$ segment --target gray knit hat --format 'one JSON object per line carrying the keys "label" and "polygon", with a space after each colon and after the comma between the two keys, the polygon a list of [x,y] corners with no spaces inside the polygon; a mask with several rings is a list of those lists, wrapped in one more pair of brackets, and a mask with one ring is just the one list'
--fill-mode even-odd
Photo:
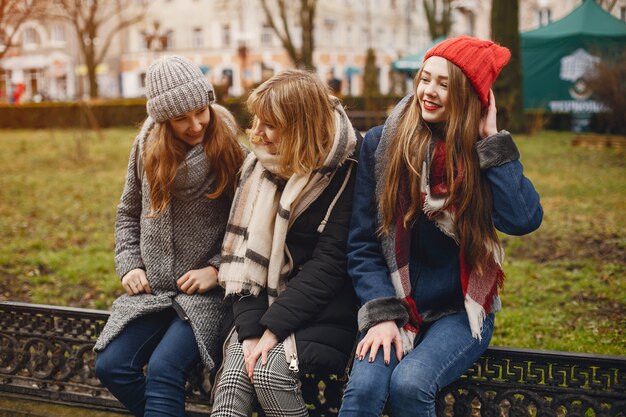
{"label": "gray knit hat", "polygon": [[213,87],[207,80],[198,67],[182,56],[173,55],[164,57],[157,60],[148,68],[145,79],[147,102],[147,113],[157,122],[162,122],[215,102],[215,95]]}

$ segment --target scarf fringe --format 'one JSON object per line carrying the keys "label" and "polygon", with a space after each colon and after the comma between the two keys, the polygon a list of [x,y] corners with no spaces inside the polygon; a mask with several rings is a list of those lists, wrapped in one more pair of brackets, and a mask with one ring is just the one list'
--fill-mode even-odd
{"label": "scarf fringe", "polygon": [[482,340],[482,332],[484,319],[486,318],[486,313],[484,308],[480,304],[475,301],[468,295],[466,295],[464,304],[467,313],[471,331],[472,335],[475,339]]}
{"label": "scarf fringe", "polygon": [[400,329],[400,334],[402,342],[403,351],[404,355],[410,353],[413,349],[416,337],[417,337],[417,333],[416,329],[408,329],[404,327]]}

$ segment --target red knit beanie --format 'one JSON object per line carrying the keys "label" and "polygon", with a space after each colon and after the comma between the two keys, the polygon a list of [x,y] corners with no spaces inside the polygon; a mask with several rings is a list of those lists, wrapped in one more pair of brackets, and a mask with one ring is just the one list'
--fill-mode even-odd
{"label": "red knit beanie", "polygon": [[490,88],[502,69],[509,61],[511,54],[508,49],[493,42],[463,35],[448,39],[432,47],[424,56],[424,61],[433,56],[438,56],[449,60],[462,70],[472,84],[484,107],[488,106],[489,94]]}

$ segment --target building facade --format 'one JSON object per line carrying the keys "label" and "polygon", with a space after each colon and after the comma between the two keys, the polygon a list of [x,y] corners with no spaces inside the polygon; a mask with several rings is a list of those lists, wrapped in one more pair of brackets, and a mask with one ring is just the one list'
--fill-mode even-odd
{"label": "building facade", "polygon": [[[101,27],[102,38],[96,38],[94,42],[105,42],[105,35],[113,29],[120,15],[141,14],[141,21],[116,32],[106,55],[96,70],[100,97],[139,97],[143,95],[145,72],[151,62],[162,55],[181,54],[198,64],[211,82],[230,95],[240,95],[277,72],[293,65],[280,40],[270,26],[259,0],[126,0],[123,8]],[[313,61],[317,73],[343,95],[360,95],[363,89],[363,73],[367,48],[374,48],[379,84],[382,93],[401,92],[410,82],[405,75],[393,73],[392,62],[401,57],[427,48],[432,43],[422,0],[318,0],[314,23],[315,47]],[[88,97],[85,67],[73,25],[56,13],[50,13],[39,18],[29,20],[19,28],[17,47],[10,48],[0,60],[0,101],[13,101],[16,90],[21,88],[20,101],[67,100]],[[451,35],[466,34],[489,39],[491,0],[452,0],[452,22]],[[579,5],[583,0],[520,0],[520,31],[527,31],[559,19]],[[297,21],[297,10],[288,9],[289,29],[295,48],[300,47],[301,27]],[[626,19],[626,0],[608,0],[607,5],[614,3],[611,12],[621,19]],[[300,2],[286,2],[289,7],[296,7]]]}

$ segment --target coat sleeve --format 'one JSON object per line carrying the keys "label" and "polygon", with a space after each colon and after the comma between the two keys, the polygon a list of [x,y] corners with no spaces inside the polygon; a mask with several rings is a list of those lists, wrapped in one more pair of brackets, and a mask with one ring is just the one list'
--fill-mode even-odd
{"label": "coat sleeve", "polygon": [[261,318],[268,308],[268,299],[267,292],[264,288],[257,297],[251,295],[239,297],[233,304],[233,309],[235,328],[238,334],[238,341],[241,342],[248,338],[262,336],[265,330],[265,326],[260,323]]}
{"label": "coat sleeve", "polygon": [[138,268],[145,269],[140,250],[140,221],[142,209],[142,199],[141,182],[137,174],[137,156],[139,141],[139,136],[135,139],[129,160],[124,189],[117,208],[115,227],[115,261],[117,274],[121,278],[130,270]]}
{"label": "coat sleeve", "polygon": [[[288,281],[286,289],[280,294],[261,319],[261,324],[270,329],[280,340],[284,340],[289,334],[305,326],[307,322],[316,317],[322,309],[334,299],[349,282],[346,272],[346,247],[352,207],[355,173],[353,167],[345,187],[331,212],[326,225],[319,237],[311,258],[303,264],[300,271]],[[335,180],[344,181],[348,172],[346,163],[343,170],[344,174]]]}
{"label": "coat sleeve", "polygon": [[512,235],[521,235],[529,233],[535,230],[540,226],[543,216],[543,211],[538,194],[530,180],[523,175],[523,167],[519,159],[520,154],[510,134],[504,130],[480,141],[476,145],[481,168],[491,187],[494,207],[493,218],[496,228],[502,232]]}
{"label": "coat sleeve", "polygon": [[400,326],[406,323],[408,316],[407,312],[398,298],[391,282],[389,270],[381,249],[380,242],[377,236],[376,204],[375,191],[375,170],[380,168],[375,167],[375,154],[382,132],[382,125],[372,129],[366,134],[360,156],[356,179],[347,255],[348,271],[353,283],[356,293],[362,304],[358,314],[359,331],[365,332],[372,326],[383,321],[394,320]]}

